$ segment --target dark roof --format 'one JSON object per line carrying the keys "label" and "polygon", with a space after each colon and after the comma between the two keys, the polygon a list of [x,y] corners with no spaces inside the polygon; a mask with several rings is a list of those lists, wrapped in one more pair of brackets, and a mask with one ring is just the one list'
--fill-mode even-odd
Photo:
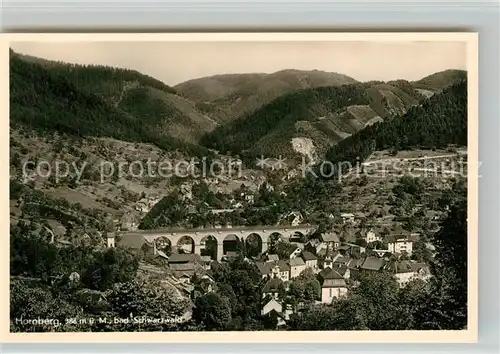
{"label": "dark roof", "polygon": [[169,258],[168,261],[169,264],[176,263],[191,263],[200,262],[201,260],[201,256],[192,253],[184,254],[176,253],[172,253]]}
{"label": "dark roof", "polygon": [[425,263],[416,263],[412,262],[411,266],[412,266],[413,271],[416,272],[422,269],[429,270],[429,266]]}
{"label": "dark roof", "polygon": [[290,267],[288,263],[284,260],[279,260],[277,263],[277,264],[280,269],[280,271],[290,271]]}
{"label": "dark roof", "polygon": [[343,279],[343,276],[337,271],[329,267],[328,267],[324,269],[318,274],[318,276],[321,280],[332,279]]}
{"label": "dark roof", "polygon": [[289,264],[292,268],[292,266],[296,266],[305,265],[305,263],[303,259],[298,257],[293,259],[292,258],[289,262]]}
{"label": "dark roof", "polygon": [[255,262],[256,265],[261,275],[267,275],[272,272],[271,271],[273,264],[274,263],[260,262]]}
{"label": "dark roof", "polygon": [[361,267],[364,262],[364,259],[360,258],[362,259],[350,259],[346,264],[349,269],[356,269],[360,267]]}
{"label": "dark roof", "polygon": [[276,250],[280,253],[284,254],[288,257],[294,252],[296,251],[298,247],[295,245],[289,243],[283,242],[278,242],[276,245]]}
{"label": "dark roof", "polygon": [[371,270],[380,270],[385,264],[385,260],[381,258],[370,257],[366,257],[361,267],[362,269]]}
{"label": "dark roof", "polygon": [[308,251],[303,251],[302,254],[302,258],[306,261],[317,260],[317,257],[315,255]]}
{"label": "dark roof", "polygon": [[392,243],[397,241],[400,242],[414,242],[418,240],[419,239],[418,236],[414,235],[415,236],[401,235],[390,235],[386,237],[386,241],[389,243]]}
{"label": "dark roof", "polygon": [[399,261],[391,264],[390,267],[391,270],[396,273],[408,273],[413,272],[411,264],[409,261]]}
{"label": "dark roof", "polygon": [[344,280],[343,276],[336,271],[329,267],[328,267],[324,269],[318,274],[318,280],[319,280],[322,287],[345,287],[346,285],[345,278]]}
{"label": "dark roof", "polygon": [[334,267],[335,272],[336,271],[343,276],[344,276],[347,271],[349,268],[345,265],[339,265],[338,267]]}
{"label": "dark roof", "polygon": [[321,283],[322,288],[329,288],[346,287],[346,283],[344,278],[340,279],[325,279],[322,284]]}
{"label": "dark roof", "polygon": [[273,261],[277,261],[279,260],[279,256],[275,254],[270,254],[267,256],[268,260]]}
{"label": "dark roof", "polygon": [[278,292],[279,289],[283,282],[281,279],[277,278],[273,278],[273,279],[268,280],[262,289],[263,293],[271,293]]}
{"label": "dark roof", "polygon": [[323,241],[326,242],[340,242],[340,239],[338,234],[334,232],[327,232],[329,233],[325,233],[320,236]]}
{"label": "dark roof", "polygon": [[177,264],[170,264],[169,267],[172,271],[180,272],[187,271],[195,270],[195,264],[193,263],[179,263]]}

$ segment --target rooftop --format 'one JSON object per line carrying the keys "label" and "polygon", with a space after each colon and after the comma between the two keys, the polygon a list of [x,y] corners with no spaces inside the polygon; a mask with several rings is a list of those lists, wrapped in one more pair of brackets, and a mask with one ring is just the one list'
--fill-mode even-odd
{"label": "rooftop", "polygon": [[381,258],[369,257],[367,257],[364,261],[361,267],[362,269],[371,270],[380,270],[385,264],[385,260]]}
{"label": "rooftop", "polygon": [[315,255],[308,251],[303,251],[302,254],[302,258],[306,261],[317,260],[317,257]]}
{"label": "rooftop", "polygon": [[184,254],[176,253],[172,253],[169,258],[168,262],[169,264],[176,263],[194,263],[198,261],[201,261],[201,256],[192,253]]}
{"label": "rooftop", "polygon": [[338,234],[334,232],[329,232],[321,235],[321,239],[325,242],[340,242],[340,239]]}
{"label": "rooftop", "polygon": [[289,263],[291,267],[296,266],[306,265],[303,259],[298,257],[290,260]]}

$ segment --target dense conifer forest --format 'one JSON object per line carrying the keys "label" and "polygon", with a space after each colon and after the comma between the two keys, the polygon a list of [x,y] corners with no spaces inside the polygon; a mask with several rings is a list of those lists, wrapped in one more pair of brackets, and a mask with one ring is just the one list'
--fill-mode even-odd
{"label": "dense conifer forest", "polygon": [[370,126],[336,144],[327,154],[327,159],[335,163],[342,161],[347,161],[354,164],[358,159],[362,161],[375,151],[390,149],[395,151],[415,148],[432,149],[445,147],[451,144],[467,146],[467,81],[462,81],[439,94],[435,95],[421,105],[410,109],[404,116]]}
{"label": "dense conifer forest", "polygon": [[[135,142],[152,143],[167,151],[179,150],[194,154],[205,153],[206,149],[182,142],[175,138],[162,134],[161,123],[176,111],[154,100],[148,100],[149,106],[145,107],[145,88],[134,91],[131,96],[124,97],[116,107],[110,102],[109,92],[117,90],[105,90],[108,78],[130,75],[137,76],[132,72],[103,67],[84,67],[77,69],[73,66],[43,66],[39,63],[27,61],[11,52],[10,61],[10,123],[12,128],[21,127],[35,130],[42,134],[56,131],[81,137],[108,137]],[[152,79],[147,82],[168,91],[168,86],[161,86],[156,80]],[[88,70],[92,73],[88,75],[80,73]],[[122,79],[114,81],[123,83]]]}

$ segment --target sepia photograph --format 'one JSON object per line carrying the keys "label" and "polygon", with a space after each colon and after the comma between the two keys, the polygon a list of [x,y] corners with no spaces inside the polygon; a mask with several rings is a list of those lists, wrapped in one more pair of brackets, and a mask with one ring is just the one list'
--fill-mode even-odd
{"label": "sepia photograph", "polygon": [[100,332],[175,332],[187,339],[198,332],[259,333],[269,338],[325,331],[332,333],[393,333],[393,339],[413,331],[456,333],[456,340],[477,328],[477,135],[477,35],[472,33],[362,34],[335,34],[322,37],[314,34],[290,35],[162,35],[35,35],[15,36],[6,44],[9,81],[9,191],[10,235],[3,243],[9,255],[4,275],[9,284],[8,331],[13,334]]}

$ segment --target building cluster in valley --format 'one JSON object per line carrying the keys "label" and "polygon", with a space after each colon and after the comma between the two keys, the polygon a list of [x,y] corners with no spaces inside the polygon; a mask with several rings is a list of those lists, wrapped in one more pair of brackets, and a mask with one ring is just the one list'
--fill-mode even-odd
{"label": "building cluster in valley", "polygon": [[[262,227],[264,237],[260,254],[254,257],[244,257],[245,261],[254,263],[261,275],[262,315],[272,313],[281,321],[286,321],[297,308],[293,309],[281,301],[283,291],[287,292],[291,283],[307,270],[314,275],[322,288],[316,303],[329,304],[336,298],[344,296],[359,284],[358,279],[359,272],[392,272],[401,288],[414,279],[427,280],[430,276],[429,265],[411,259],[415,242],[419,241],[419,234],[392,234],[383,236],[374,229],[368,229],[357,232],[357,238],[363,238],[365,246],[346,241],[344,237],[333,231],[321,233],[310,231],[306,238],[292,241],[290,229],[283,229],[284,235],[271,246],[269,240],[264,240],[271,232]],[[207,292],[214,291],[216,285],[211,275],[211,269],[215,262],[226,262],[241,255],[237,248],[223,247],[224,241],[235,244],[239,242],[238,238],[230,235],[235,229],[218,230],[219,234],[227,232],[229,237],[220,239],[219,252],[223,252],[222,257],[214,257],[205,254],[193,245],[191,252],[182,245],[176,248],[173,242],[169,253],[164,251],[165,244],[159,243],[160,239],[148,239],[152,234],[148,230],[144,235],[139,232],[121,238],[109,233],[108,240],[108,247],[122,246],[144,251],[146,248],[151,256],[161,258],[170,271],[170,282],[184,291],[186,296],[195,297]],[[202,278],[204,286],[196,290],[192,284],[193,277]],[[346,223],[353,221],[354,215],[346,213],[341,215]],[[374,243],[385,245],[384,249],[373,248]],[[201,241],[196,247],[204,247],[205,243]]]}

